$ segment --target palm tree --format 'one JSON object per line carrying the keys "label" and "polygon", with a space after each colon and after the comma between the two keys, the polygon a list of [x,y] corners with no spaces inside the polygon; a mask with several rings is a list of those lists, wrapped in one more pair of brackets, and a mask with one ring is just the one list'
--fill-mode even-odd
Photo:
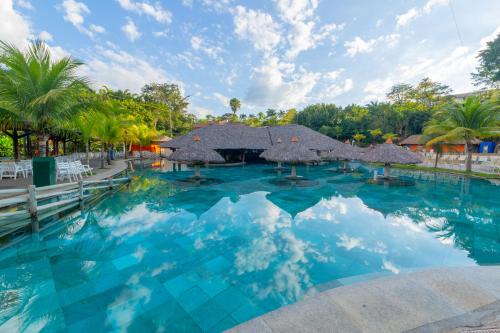
{"label": "palm tree", "polygon": [[102,145],[101,150],[101,168],[104,168],[104,154],[106,154],[106,159],[108,166],[112,163],[108,152],[110,145],[114,144],[120,137],[120,124],[116,117],[112,115],[106,115],[102,114],[98,117],[101,118],[97,121],[96,134],[100,140]]}
{"label": "palm tree", "polygon": [[481,101],[478,97],[474,96],[466,99],[464,103],[453,102],[437,112],[426,127],[424,131],[424,135],[438,135],[426,143],[429,147],[439,142],[454,141],[465,141],[466,161],[466,171],[471,172],[472,150],[472,143],[474,138],[496,137],[500,137],[500,108],[498,103],[493,101]]}
{"label": "palm tree", "polygon": [[140,125],[135,125],[131,127],[132,137],[134,141],[134,142],[139,144],[140,156],[141,160],[143,156],[142,151],[142,147],[151,143],[151,142],[157,135],[157,131],[149,127],[145,124],[138,124]]}
{"label": "palm tree", "polygon": [[0,41],[0,108],[12,113],[29,122],[31,127],[36,131],[41,156],[45,156],[47,142],[51,129],[55,127],[57,122],[70,118],[79,111],[77,94],[82,88],[87,86],[87,81],[77,75],[76,71],[82,63],[70,57],[65,57],[54,62],[47,47],[42,41],[38,40],[30,45],[25,53],[13,45]]}
{"label": "palm tree", "polygon": [[232,98],[229,102],[230,107],[232,112],[233,112],[233,115],[236,115],[237,111],[241,108],[241,101],[236,98]]}

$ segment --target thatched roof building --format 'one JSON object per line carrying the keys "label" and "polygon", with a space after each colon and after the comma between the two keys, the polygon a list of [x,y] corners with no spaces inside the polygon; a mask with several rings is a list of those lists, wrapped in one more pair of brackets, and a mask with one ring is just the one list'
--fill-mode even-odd
{"label": "thatched roof building", "polygon": [[294,124],[290,125],[266,127],[251,127],[241,124],[228,123],[226,124],[213,124],[203,127],[195,129],[189,133],[161,144],[161,147],[166,148],[178,149],[183,147],[191,142],[193,136],[199,136],[206,147],[215,150],[266,150],[276,143],[278,138],[282,138],[283,142],[289,142],[294,135],[299,138],[302,145],[310,149],[320,151],[330,151],[343,143],[303,126]]}

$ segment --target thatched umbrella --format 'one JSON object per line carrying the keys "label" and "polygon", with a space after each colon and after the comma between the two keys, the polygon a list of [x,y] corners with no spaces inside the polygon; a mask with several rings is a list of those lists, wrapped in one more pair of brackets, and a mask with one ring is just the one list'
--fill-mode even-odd
{"label": "thatched umbrella", "polygon": [[290,143],[278,143],[272,146],[261,154],[260,157],[265,159],[269,161],[285,163],[291,163],[291,175],[287,178],[293,179],[297,179],[296,168],[296,164],[320,161],[320,159],[317,153],[309,149],[305,146],[299,143],[299,138],[295,136],[291,138]]}
{"label": "thatched umbrella", "polygon": [[416,154],[401,147],[393,144],[385,143],[376,146],[367,150],[362,154],[361,159],[366,162],[376,162],[384,164],[384,177],[389,179],[390,175],[390,164],[416,164],[422,162],[422,158]]}
{"label": "thatched umbrella", "polygon": [[201,140],[199,136],[192,136],[192,142],[182,148],[176,150],[171,154],[167,158],[168,160],[191,164],[195,165],[195,173],[194,178],[201,178],[200,171],[200,165],[208,163],[224,163],[225,161],[223,157],[218,153],[214,150],[208,148],[201,144]]}
{"label": "thatched umbrella", "polygon": [[[337,146],[332,150],[328,152],[324,155],[324,158],[331,161],[339,160],[348,161],[357,160],[361,159],[362,154],[364,151],[364,149],[347,144],[342,144]],[[346,163],[342,169],[347,170]]]}

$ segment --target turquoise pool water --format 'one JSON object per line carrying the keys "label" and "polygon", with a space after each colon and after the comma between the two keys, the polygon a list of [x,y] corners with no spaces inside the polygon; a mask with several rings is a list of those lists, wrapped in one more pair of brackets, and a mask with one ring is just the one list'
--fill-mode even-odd
{"label": "turquoise pool water", "polygon": [[15,245],[0,250],[0,331],[93,332],[109,331],[150,332],[219,332],[259,315],[326,289],[384,275],[436,266],[500,264],[500,187],[481,180],[463,179],[453,176],[416,173],[405,176],[415,180],[415,186],[384,186],[366,183],[370,173],[339,174],[326,171],[333,165],[298,169],[298,173],[318,182],[312,187],[277,186],[270,165],[250,165],[243,167],[202,169],[202,174],[222,180],[220,184],[199,187],[185,186],[179,180],[191,175],[192,171],[169,172],[158,169],[139,171],[131,186],[107,198],[95,206],[45,226],[39,240],[28,238]]}

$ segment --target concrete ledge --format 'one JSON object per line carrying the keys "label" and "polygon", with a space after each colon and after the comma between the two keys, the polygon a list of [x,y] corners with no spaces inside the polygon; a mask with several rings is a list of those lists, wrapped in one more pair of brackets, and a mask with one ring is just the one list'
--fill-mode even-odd
{"label": "concrete ledge", "polygon": [[292,305],[284,307],[230,329],[228,332],[361,332],[448,332],[458,328],[485,327],[489,328],[500,325],[500,266],[482,266],[434,269],[393,276],[341,287],[325,291]]}

